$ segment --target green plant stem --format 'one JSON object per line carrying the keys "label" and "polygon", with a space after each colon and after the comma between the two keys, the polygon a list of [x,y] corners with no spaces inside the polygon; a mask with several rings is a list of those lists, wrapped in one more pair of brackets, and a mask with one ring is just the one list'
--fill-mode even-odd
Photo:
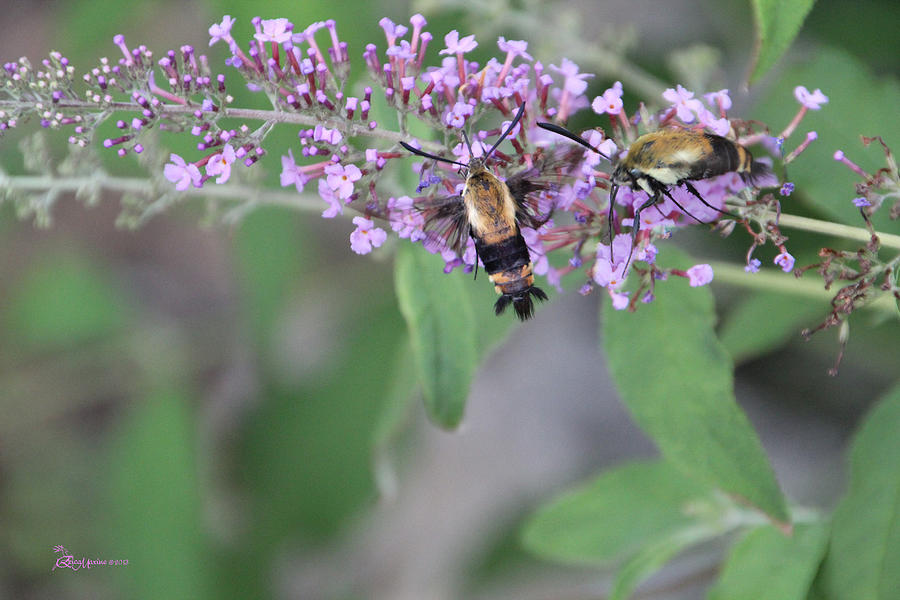
{"label": "green plant stem", "polygon": [[[775,270],[762,270],[757,273],[748,273],[744,271],[743,266],[717,261],[708,261],[714,272],[715,281],[731,285],[764,291],[777,292],[827,302],[834,296],[834,292],[824,289],[821,282],[811,278],[803,279]],[[883,312],[896,313],[897,309],[893,299],[890,295],[884,294],[865,306]]]}
{"label": "green plant stem", "polygon": [[[339,129],[351,136],[362,136],[383,139],[396,144],[402,141],[408,141],[408,136],[396,131],[380,128],[369,128],[368,124],[360,122],[350,122],[338,116],[324,119],[321,115],[279,111],[223,107],[221,117],[265,121],[265,122],[295,124],[313,127],[317,125]],[[72,109],[80,111],[101,113],[105,111],[116,112],[128,111],[139,112],[144,108],[135,102],[113,102],[102,106],[92,102],[73,100],[63,100],[55,105],[55,109]],[[155,109],[163,116],[194,113],[199,108],[197,104],[164,104]],[[0,100],[0,110],[29,109],[34,107],[34,103],[12,100]],[[440,144],[435,142],[421,141],[422,148],[435,154],[446,149]]]}
{"label": "green plant stem", "polygon": [[[781,214],[778,222],[780,226],[849,239],[866,243],[870,241],[871,236],[868,230],[860,228],[788,214]],[[881,242],[882,247],[900,250],[900,236],[886,233],[876,232]]]}

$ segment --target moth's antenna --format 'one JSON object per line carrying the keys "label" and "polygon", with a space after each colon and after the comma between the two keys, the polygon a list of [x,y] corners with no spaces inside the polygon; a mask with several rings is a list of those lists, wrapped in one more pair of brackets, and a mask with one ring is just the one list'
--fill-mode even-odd
{"label": "moth's antenna", "polygon": [[408,151],[414,154],[436,161],[458,165],[466,169],[468,165],[442,157],[437,156],[413,147],[406,143],[407,142],[399,141],[400,145]]}
{"label": "moth's antenna", "polygon": [[608,160],[612,163],[612,159],[593,145],[580,136],[556,124],[545,122],[538,122],[537,126],[572,140],[592,150]]}
{"label": "moth's antenna", "polygon": [[[469,153],[470,160],[474,159],[474,152],[469,139],[464,129],[462,132],[463,138]],[[487,158],[487,155],[482,158]]]}
{"label": "moth's antenna", "polygon": [[513,120],[504,132],[500,136],[484,157],[485,159],[492,154],[499,145],[509,134],[521,119],[524,113],[525,103],[523,102]]}

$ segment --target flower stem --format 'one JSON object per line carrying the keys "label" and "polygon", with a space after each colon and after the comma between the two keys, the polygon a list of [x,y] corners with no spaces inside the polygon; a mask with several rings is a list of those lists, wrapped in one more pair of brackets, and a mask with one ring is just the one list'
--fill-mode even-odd
{"label": "flower stem", "polygon": [[[396,144],[402,141],[408,141],[408,137],[400,132],[379,128],[370,129],[367,124],[351,122],[339,117],[322,119],[319,115],[269,110],[248,109],[224,107],[222,111],[222,117],[258,120],[276,123],[300,124],[313,127],[318,125],[345,130],[351,136],[363,136],[383,139]],[[142,107],[134,102],[112,102],[102,106],[92,102],[72,100],[62,100],[54,107],[72,109],[89,112],[116,111],[141,111]],[[195,104],[181,105],[177,104],[164,104],[156,109],[162,116],[179,114],[194,113],[199,107]],[[33,108],[33,103],[9,100],[0,100],[0,109],[26,109]],[[421,142],[423,149],[436,154],[445,149],[441,144],[425,140]]]}
{"label": "flower stem", "polygon": [[[713,269],[716,281],[731,285],[754,289],[760,291],[782,293],[798,297],[802,297],[814,300],[820,300],[827,304],[835,294],[823,288],[821,281],[816,281],[810,278],[802,279],[774,270],[760,272],[751,274],[744,271],[743,267],[735,264],[715,261],[708,261]],[[897,307],[891,295],[885,293],[866,305],[866,308],[873,308],[882,312],[896,313]]]}
{"label": "flower stem", "polygon": [[[866,229],[793,215],[782,213],[778,222],[780,226],[850,239],[855,241],[868,242],[871,238],[870,234]],[[900,236],[886,233],[876,232],[881,242],[882,247],[887,247],[900,251]]]}

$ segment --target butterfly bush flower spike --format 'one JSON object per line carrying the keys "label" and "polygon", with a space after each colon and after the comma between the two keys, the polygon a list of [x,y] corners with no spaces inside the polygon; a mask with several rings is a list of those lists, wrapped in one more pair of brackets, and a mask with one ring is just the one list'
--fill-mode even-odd
{"label": "butterfly bush flower spike", "polygon": [[[517,223],[529,249],[533,272],[554,286],[574,272],[583,294],[602,286],[616,308],[632,310],[654,298],[654,286],[672,273],[688,278],[691,286],[707,285],[713,278],[709,265],[697,265],[681,273],[662,268],[655,257],[667,247],[661,242],[685,227],[718,221],[722,232],[747,230],[754,238],[754,248],[771,240],[783,241],[776,224],[769,230],[759,215],[777,213],[778,202],[791,194],[794,184],[778,182],[768,194],[760,194],[735,173],[692,182],[705,204],[684,186],[668,186],[668,195],[649,207],[646,192],[621,184],[610,208],[611,174],[640,133],[663,128],[713,132],[744,145],[761,144],[786,162],[795,161],[816,137],[811,131],[800,144],[788,139],[806,111],[822,109],[829,101],[822,91],[797,87],[794,93],[801,112],[783,132],[770,134],[765,125],[729,116],[733,103],[728,90],[689,90],[678,84],[662,93],[668,107],[658,113],[626,106],[623,85],[617,81],[596,98],[586,96],[593,76],[567,57],[543,63],[530,54],[528,42],[500,37],[480,43],[458,31],[430,33],[423,15],[414,15],[406,25],[382,18],[377,41],[355,49],[340,39],[334,19],[301,26],[283,18],[255,18],[242,26],[228,14],[209,27],[209,45],[226,44],[230,52],[222,73],[189,45],[155,55],[143,45],[127,44],[123,35],[114,37],[116,60],[105,60],[84,75],[88,101],[70,96],[71,65],[56,52],[38,73],[23,62],[3,64],[0,89],[15,89],[25,98],[46,88],[44,108],[33,115],[43,128],[68,128],[71,144],[87,145],[95,138],[83,107],[67,112],[67,106],[79,101],[99,114],[123,103],[131,110],[113,123],[118,131],[102,144],[122,156],[143,151],[154,128],[190,137],[194,151],[184,158],[174,153],[158,168],[176,191],[190,191],[211,179],[222,185],[212,203],[228,190],[236,160],[249,167],[266,154],[268,133],[276,127],[298,131],[293,145],[280,159],[282,193],[319,193],[322,218],[352,217],[351,250],[363,255],[384,244],[389,233],[443,257],[446,270],[472,269],[478,261],[473,242],[446,235],[446,220],[428,219],[443,203],[462,194],[467,180],[457,166],[412,156],[400,143],[465,164],[472,158],[460,132],[472,134],[472,155],[482,157],[524,104],[523,116],[487,162],[490,171],[512,186],[537,185]],[[610,127],[577,132],[601,153],[579,147],[535,124],[548,121],[563,126],[581,111],[608,115]],[[381,126],[369,117],[376,101],[392,113],[390,123],[418,124],[434,130],[417,142],[407,133]],[[840,153],[834,157],[866,179],[871,188],[857,190],[854,206],[867,209],[880,201],[873,178]],[[271,103],[271,111],[234,106],[233,86],[257,92],[260,103]],[[359,93],[348,85],[351,55],[361,56],[368,80]],[[400,190],[393,169],[414,169],[418,181]],[[0,112],[0,135],[20,122],[24,114]],[[776,264],[790,272],[794,258],[781,246]],[[471,58],[475,49],[492,54],[482,65]],[[747,272],[758,271],[759,261],[748,257]],[[443,39],[435,60],[428,44]],[[554,261],[551,253],[564,251],[569,261]],[[736,215],[724,220],[722,210]]]}

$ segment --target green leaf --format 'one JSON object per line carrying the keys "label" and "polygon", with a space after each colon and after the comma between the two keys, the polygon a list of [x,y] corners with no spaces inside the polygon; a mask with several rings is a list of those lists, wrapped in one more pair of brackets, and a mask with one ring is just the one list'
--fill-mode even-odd
{"label": "green leaf", "polygon": [[710,540],[721,535],[721,531],[717,528],[701,524],[690,527],[686,527],[674,532],[667,536],[649,543],[623,565],[617,573],[609,600],[625,600],[630,597],[637,586],[655,573],[679,553],[687,548]]}
{"label": "green leaf", "polygon": [[[713,331],[715,317],[712,294],[708,287],[692,288],[684,278],[674,276],[656,286],[656,299],[636,312],[614,311],[607,304],[603,319],[603,337],[610,370],[622,397],[638,425],[652,437],[666,459],[689,474],[738,498],[763,512],[776,522],[786,523],[788,519],[785,502],[758,437],[734,398],[732,363]],[[690,260],[670,249],[668,262],[687,269]]]}
{"label": "green leaf", "polygon": [[828,526],[823,523],[797,525],[791,537],[771,526],[765,526],[754,529],[735,545],[730,552],[718,581],[709,594],[709,600],[805,600],[824,554],[828,539]]}
{"label": "green leaf", "polygon": [[813,5],[815,0],[752,0],[756,29],[756,48],[749,81],[754,82],[768,71],[788,48],[798,33],[802,24]]}
{"label": "green leaf", "polygon": [[523,529],[522,540],[526,548],[542,558],[570,564],[604,564],[623,559],[637,552],[648,543],[667,538],[686,528],[694,526],[697,520],[686,513],[687,504],[709,495],[711,489],[685,476],[680,470],[663,461],[634,463],[610,469],[591,482],[566,493],[538,510],[527,522]]}
{"label": "green leaf", "polygon": [[184,394],[172,390],[152,394],[134,407],[135,411],[126,419],[110,450],[111,498],[112,504],[108,521],[101,521],[111,539],[104,553],[110,558],[129,559],[128,567],[106,567],[120,577],[128,592],[123,597],[142,599],[170,597],[175,589],[181,598],[210,598],[210,550],[205,533],[202,503],[199,488],[196,448],[196,423],[188,407],[194,403]]}
{"label": "green leaf", "polygon": [[833,518],[831,543],[820,577],[830,600],[894,600],[900,587],[900,466],[900,386],[893,389],[868,415],[853,442],[850,455],[850,480],[848,492],[837,508]]}
{"label": "green leaf", "polygon": [[[276,387],[272,382],[260,393],[261,403],[247,421],[241,455],[241,472],[248,494],[253,503],[252,546],[263,553],[275,552],[280,544],[300,534],[306,542],[319,542],[333,536],[348,519],[369,503],[374,494],[372,471],[372,441],[393,384],[399,375],[392,375],[406,342],[403,321],[390,294],[389,280],[369,284],[364,288],[371,296],[359,314],[348,314],[334,333],[336,339],[346,341],[346,345],[334,351],[331,370],[317,370],[305,384],[296,388]],[[260,568],[264,573],[266,561],[261,561]]]}
{"label": "green leaf", "polygon": [[[887,144],[895,149],[900,147],[900,119],[895,118],[900,102],[900,83],[894,78],[875,78],[865,65],[841,50],[825,47],[816,50],[815,57],[787,68],[766,95],[766,99],[754,110],[754,118],[770,124],[775,132],[792,120],[798,109],[792,93],[796,86],[804,84],[810,91],[820,87],[830,100],[817,111],[809,111],[795,134],[785,142],[785,153],[789,152],[802,142],[807,131],[816,131],[819,137],[788,168],[789,180],[795,183],[797,189],[791,197],[781,201],[785,212],[796,212],[795,203],[799,198],[829,218],[861,228],[864,224],[851,201],[856,195],[855,185],[863,180],[843,165],[833,160],[833,153],[840,148],[852,160],[870,173],[885,166],[884,154],[877,143],[865,149],[859,137],[881,135]],[[890,221],[883,210],[872,217],[877,230],[884,227],[886,231],[896,231],[896,223]]]}
{"label": "green leaf", "polygon": [[380,411],[375,419],[372,437],[373,468],[376,484],[382,496],[389,497],[394,496],[396,489],[396,471],[391,450],[396,441],[412,419],[417,397],[415,371],[409,367],[413,362],[412,352],[407,343],[402,345],[398,352],[391,373],[392,384],[385,395]]}
{"label": "green leaf", "polygon": [[301,277],[303,266],[308,263],[309,257],[304,255],[301,230],[296,213],[286,209],[276,208],[267,208],[254,211],[243,220],[234,237],[235,252],[238,266],[238,275],[246,300],[247,316],[260,345],[264,348],[283,309],[291,289]]}
{"label": "green leaf", "polygon": [[413,356],[408,344],[403,344],[397,354],[391,373],[391,385],[388,390],[380,412],[374,426],[372,438],[373,446],[376,451],[389,444],[402,428],[404,423],[409,419],[416,385],[415,374],[413,370],[409,368],[413,361]]}
{"label": "green leaf", "polygon": [[473,309],[461,273],[444,274],[441,256],[429,254],[419,247],[404,243],[398,247],[395,269],[395,285],[400,309],[407,323],[419,378],[429,416],[437,424],[448,429],[458,425],[463,415],[465,403],[478,360],[477,335],[475,330]]}
{"label": "green leaf", "polygon": [[68,347],[115,333],[125,325],[128,315],[127,303],[120,290],[114,287],[100,268],[83,257],[68,252],[51,255],[37,262],[28,272],[23,281],[13,288],[6,302],[5,318],[7,326],[17,343],[42,349]]}
{"label": "green leaf", "polygon": [[760,292],[748,296],[733,309],[727,313],[719,330],[719,339],[736,363],[743,362],[764,355],[781,347],[792,339],[798,339],[801,328],[827,312],[828,303],[774,292]]}
{"label": "green leaf", "polygon": [[[479,270],[477,280],[472,281],[472,275],[468,276],[469,282],[464,281],[474,311],[475,325],[479,341],[478,347],[480,359],[485,359],[491,351],[499,346],[517,326],[528,326],[528,323],[521,323],[514,315],[514,311],[510,310],[499,316],[495,314],[494,305],[498,297],[492,284],[483,270]],[[535,310],[536,316],[540,314],[542,303],[536,302]],[[552,302],[552,291],[546,290],[546,286],[540,286],[550,293]]]}

